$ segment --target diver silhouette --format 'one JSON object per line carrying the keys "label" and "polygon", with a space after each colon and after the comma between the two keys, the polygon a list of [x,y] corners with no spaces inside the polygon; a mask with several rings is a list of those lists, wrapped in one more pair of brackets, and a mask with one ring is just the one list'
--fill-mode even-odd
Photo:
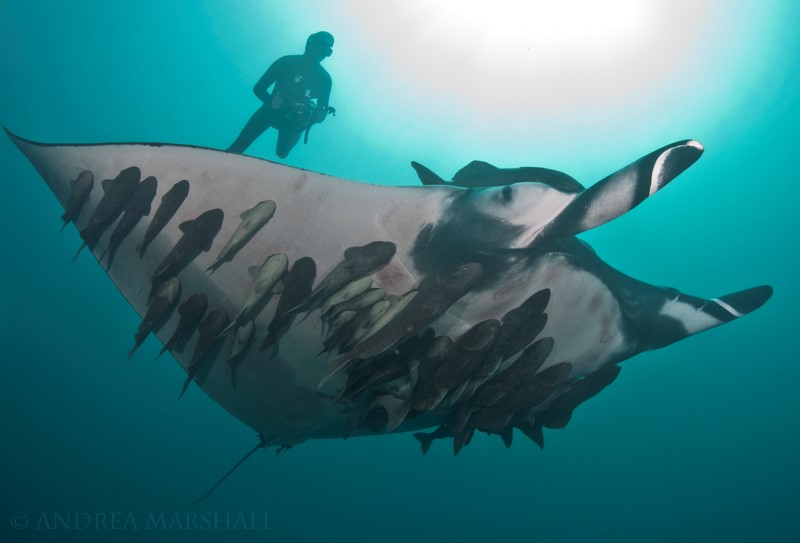
{"label": "diver silhouette", "polygon": [[[334,38],[330,33],[322,31],[310,35],[306,42],[304,54],[284,56],[273,63],[255,85],[253,92],[264,103],[248,120],[237,139],[226,151],[242,154],[267,128],[274,127],[279,131],[275,154],[284,159],[297,143],[304,131],[306,142],[311,126],[324,120],[329,112],[335,114],[335,110],[328,105],[331,88],[331,77],[319,63],[332,54]],[[274,83],[272,94],[268,90]]]}

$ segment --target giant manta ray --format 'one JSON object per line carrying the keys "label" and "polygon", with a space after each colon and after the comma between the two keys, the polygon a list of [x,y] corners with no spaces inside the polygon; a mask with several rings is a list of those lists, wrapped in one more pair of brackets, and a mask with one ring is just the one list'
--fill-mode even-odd
{"label": "giant manta ray", "polygon": [[634,280],[606,264],[576,235],[616,218],[659,190],[698,159],[703,147],[691,139],[664,146],[586,188],[566,174],[542,168],[500,169],[483,162],[472,162],[447,182],[417,162],[413,164],[424,186],[389,187],[353,182],[254,158],[198,147],[160,144],[51,145],[9,136],[36,168],[65,209],[63,224],[71,222],[124,296],[142,318],[130,355],[153,332],[188,373],[180,395],[193,383],[260,435],[259,446],[289,447],[308,439],[432,429],[414,434],[426,452],[434,438],[452,438],[456,454],[479,431],[500,435],[508,447],[515,428],[543,447],[543,428],[565,427],[575,407],[611,383],[619,373],[619,363],[643,351],[657,349],[755,310],[772,295],[771,287],[761,286],[709,300]]}

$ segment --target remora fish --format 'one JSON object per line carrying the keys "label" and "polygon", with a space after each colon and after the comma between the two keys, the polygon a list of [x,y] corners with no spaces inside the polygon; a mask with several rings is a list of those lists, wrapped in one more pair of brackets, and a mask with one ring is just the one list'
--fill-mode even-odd
{"label": "remora fish", "polygon": [[326,316],[333,307],[344,303],[353,299],[367,291],[373,283],[371,277],[364,277],[348,284],[332,294],[323,304],[321,310],[322,315]]}
{"label": "remora fish", "polygon": [[236,326],[234,337],[229,356],[227,361],[229,374],[232,383],[235,385],[236,373],[238,366],[246,356],[254,341],[255,326],[252,320]]}
{"label": "remora fish", "polygon": [[134,353],[150,333],[158,329],[166,320],[170,315],[180,297],[181,289],[180,281],[177,278],[173,277],[161,283],[156,289],[155,289],[146,313],[135,335],[135,343],[128,355],[129,360]]}
{"label": "remora fish", "polygon": [[240,217],[242,221],[228,242],[224,247],[214,262],[207,270],[212,273],[223,264],[232,260],[236,255],[274,215],[276,208],[275,201],[267,200],[258,203],[256,206],[241,213]]}
{"label": "remora fish", "polygon": [[152,281],[154,285],[163,278],[176,275],[202,252],[206,252],[210,250],[214,239],[222,225],[224,214],[221,209],[215,208],[205,212],[196,218],[182,223],[179,228],[183,234],[173,248],[164,258],[156,269],[152,276]]}
{"label": "remora fish", "polygon": [[[571,408],[609,381],[609,369],[645,351],[663,347],[752,312],[768,300],[773,290],[765,285],[715,298],[704,298],[650,285],[613,269],[575,236],[620,216],[659,191],[699,158],[703,146],[690,140],[672,143],[645,155],[581,190],[547,179],[522,183],[510,173],[506,185],[462,187],[454,184],[404,187],[362,184],[216,150],[160,144],[42,145],[11,136],[66,208],[71,181],[80,171],[91,170],[97,179],[114,178],[124,167],[136,167],[160,180],[189,179],[192,193],[180,207],[182,221],[215,207],[231,217],[258,201],[273,200],[280,210],[269,222],[270,236],[254,236],[220,274],[208,275],[201,266],[188,266],[179,273],[184,292],[204,294],[228,314],[236,315],[252,284],[247,269],[272,254],[285,253],[291,263],[308,257],[322,273],[325,293],[320,302],[347,283],[366,275],[387,294],[384,301],[406,299],[405,306],[351,347],[358,352],[357,368],[369,368],[412,336],[431,326],[439,337],[425,355],[408,362],[408,370],[393,381],[369,387],[356,396],[336,402],[336,394],[318,393],[317,385],[328,371],[319,321],[287,322],[280,330],[281,356],[267,362],[254,348],[242,359],[235,389],[226,373],[227,364],[194,364],[198,386],[261,436],[258,444],[293,445],[311,439],[364,435],[387,428],[391,408],[393,424],[404,411],[400,408],[438,372],[454,341],[482,321],[499,321],[536,293],[549,290],[545,325],[538,337],[552,338],[553,346],[537,373],[567,361],[572,369],[543,402],[536,403],[546,384],[507,388],[491,406],[475,404],[464,432],[454,436],[462,446],[478,431],[498,432],[508,443],[515,428],[543,444],[543,429],[562,424]],[[143,287],[185,234],[165,227],[141,260],[127,243],[121,244],[110,276],[140,316],[147,314],[148,294]],[[457,402],[441,401],[436,409],[403,420],[395,431],[421,431],[451,423],[459,410],[479,394],[466,388],[449,393]],[[392,244],[394,253],[383,268],[332,274],[343,262],[343,248],[366,247],[375,242]],[[449,282],[440,280],[475,262],[483,270],[476,282],[451,304],[436,302],[437,311],[426,310],[423,303],[444,296]],[[255,336],[264,337],[272,321],[288,313],[270,304],[254,318]],[[333,392],[344,390],[347,374],[341,371],[329,383]],[[498,377],[519,361],[508,358],[487,378]],[[193,352],[173,353],[184,369],[192,365]],[[196,344],[213,342],[219,331],[212,337],[205,332]],[[173,330],[162,328],[157,334],[164,341]],[[422,284],[433,285],[424,297]],[[501,172],[493,182],[504,182]]]}
{"label": "remora fish", "polygon": [[340,313],[348,310],[359,311],[370,308],[382,300],[386,297],[386,293],[383,289],[375,288],[371,288],[351,299],[339,303],[331,307],[326,318],[333,318]]}
{"label": "remora fish", "polygon": [[70,222],[76,221],[79,217],[84,205],[89,199],[94,183],[94,175],[90,170],[85,170],[80,173],[76,179],[70,181],[70,188],[69,197],[65,206],[65,210],[61,217],[63,221],[62,230]]}
{"label": "remora fish", "polygon": [[175,214],[188,195],[190,187],[188,180],[181,180],[174,185],[169,191],[162,196],[160,204],[155,213],[146,231],[142,242],[137,249],[140,258],[143,256],[149,245],[161,231],[169,222]]}
{"label": "remora fish", "polygon": [[514,395],[521,384],[532,381],[553,349],[553,339],[548,337],[537,341],[527,348],[522,354],[510,367],[495,375],[490,379],[479,386],[473,396],[459,408],[453,421],[449,423],[450,429],[455,433],[462,432],[473,412],[482,408],[493,406],[505,396],[509,394]]}
{"label": "remora fish", "polygon": [[108,268],[110,268],[115,254],[122,242],[144,216],[148,216],[151,210],[151,205],[157,190],[157,181],[155,177],[151,176],[140,182],[135,192],[124,208],[122,216],[111,235],[107,249],[101,256],[99,262],[108,254]]}
{"label": "remora fish", "polygon": [[326,298],[349,283],[373,273],[388,264],[396,252],[396,246],[393,242],[377,241],[358,247],[350,247],[344,251],[344,260],[338,264],[330,271],[314,290],[309,301],[312,303]]}
{"label": "remora fish", "polygon": [[196,330],[198,325],[204,317],[208,304],[208,297],[203,293],[196,293],[191,296],[182,304],[178,308],[178,312],[180,316],[179,321],[173,333],[160,352],[159,356],[167,351],[174,351],[177,353],[182,353],[187,343]]}
{"label": "remora fish", "polygon": [[521,305],[505,314],[501,319],[502,325],[498,339],[493,349],[487,356],[476,375],[478,377],[486,377],[494,374],[501,362],[511,358],[532,342],[546,326],[547,317],[544,312],[550,297],[550,290],[544,289],[533,295]]}
{"label": "remora fish", "polygon": [[256,273],[255,278],[239,311],[231,324],[221,333],[225,334],[235,326],[253,320],[263,308],[271,293],[272,288],[280,281],[288,267],[288,257],[284,254],[275,254],[267,258],[262,264]]}
{"label": "remora fish", "polygon": [[311,257],[303,257],[295,262],[292,267],[286,274],[284,281],[284,287],[279,299],[275,314],[267,328],[268,334],[262,343],[259,350],[264,350],[276,344],[281,336],[291,324],[300,307],[308,301],[316,274],[316,263]]}
{"label": "remora fish", "polygon": [[378,355],[388,348],[427,326],[470,290],[483,276],[483,267],[475,262],[459,266],[449,274],[435,274],[425,278],[418,287],[416,296],[389,322],[383,327],[367,337],[351,351],[333,360],[331,364],[331,370],[320,383],[320,387],[334,374],[355,358],[368,358]]}
{"label": "remora fish", "polygon": [[479,367],[484,358],[493,347],[499,335],[501,326],[498,320],[487,320],[477,324],[461,336],[450,348],[445,358],[430,378],[420,385],[409,402],[411,407],[420,411],[434,409],[444,397],[447,392],[460,386],[472,376]]}
{"label": "remora fish", "polygon": [[209,365],[217,356],[224,340],[219,338],[219,334],[229,323],[229,317],[227,311],[222,308],[218,308],[209,313],[198,326],[199,338],[195,347],[191,360],[187,369],[187,376],[180,393],[179,398],[183,396],[192,380],[197,377],[203,367]]}
{"label": "remora fish", "polygon": [[87,246],[92,249],[106,230],[120,214],[137,189],[141,176],[139,167],[132,166],[123,170],[113,179],[105,179],[101,184],[104,194],[92,213],[87,224],[80,232],[84,242],[76,254],[75,259],[83,248]]}

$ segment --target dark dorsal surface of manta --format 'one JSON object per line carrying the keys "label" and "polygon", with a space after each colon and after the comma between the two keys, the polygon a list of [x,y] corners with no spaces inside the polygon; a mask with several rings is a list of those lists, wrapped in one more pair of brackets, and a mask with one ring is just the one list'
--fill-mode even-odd
{"label": "dark dorsal surface of manta", "polygon": [[[477,161],[458,172],[451,184],[415,162],[424,186],[389,187],[353,182],[245,156],[197,147],[157,144],[47,145],[10,135],[65,208],[66,218],[85,234],[96,259],[113,244],[114,260],[107,273],[144,322],[136,334],[136,346],[151,332],[189,374],[182,390],[191,393],[199,388],[261,435],[261,445],[290,446],[306,440],[432,429],[416,435],[425,452],[435,438],[452,438],[456,453],[479,431],[499,435],[508,446],[516,430],[543,446],[545,429],[565,426],[576,407],[611,384],[626,359],[733,320],[760,307],[773,293],[767,285],[709,300],[637,281],[607,264],[575,236],[622,215],[665,186],[699,158],[703,146],[689,139],[657,149],[586,188],[567,175],[543,168],[502,169]],[[157,212],[148,216],[145,204],[115,238],[112,226],[142,178],[156,177]],[[88,179],[118,180],[93,185]]]}
{"label": "dark dorsal surface of manta", "polygon": [[415,170],[423,185],[445,185],[449,184],[467,188],[475,188],[495,186],[504,186],[516,183],[542,183],[564,192],[577,192],[583,190],[583,186],[568,174],[547,168],[535,167],[499,168],[486,162],[477,160],[471,162],[456,173],[451,181],[446,181],[440,177],[428,168],[417,162],[412,161],[411,165]]}

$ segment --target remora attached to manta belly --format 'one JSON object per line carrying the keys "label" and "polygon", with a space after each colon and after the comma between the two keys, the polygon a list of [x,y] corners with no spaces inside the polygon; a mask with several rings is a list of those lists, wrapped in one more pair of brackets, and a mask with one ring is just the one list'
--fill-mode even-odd
{"label": "remora attached to manta belly", "polygon": [[275,346],[280,338],[291,325],[300,307],[309,300],[312,290],[312,286],[316,276],[316,263],[311,257],[304,257],[297,260],[286,274],[284,282],[284,287],[273,317],[268,326],[268,333],[260,347],[262,351],[270,347]]}
{"label": "remora attached to manta belly", "polygon": [[[640,282],[611,267],[575,236],[623,214],[658,192],[699,158],[703,147],[693,140],[675,141],[586,186],[546,167],[505,169],[473,161],[448,183],[420,166],[426,186],[382,186],[357,183],[217,150],[161,144],[42,145],[9,135],[40,173],[71,217],[82,194],[70,183],[86,172],[107,180],[103,197],[92,192],[89,205],[74,217],[97,257],[96,242],[119,216],[139,182],[139,171],[162,180],[184,179],[165,195],[148,225],[145,218],[130,233],[143,244],[120,243],[109,277],[143,318],[163,297],[149,295],[148,282],[160,293],[171,278],[179,279],[187,299],[178,301],[178,312],[154,332],[187,371],[186,387],[192,382],[261,435],[260,445],[290,446],[308,439],[440,428],[416,435],[425,451],[434,438],[452,437],[455,451],[468,444],[476,432],[499,434],[508,446],[516,429],[542,447],[544,429],[566,426],[576,407],[611,384],[624,360],[736,319],[757,309],[773,295],[771,287],[761,286],[715,298],[698,297]],[[267,200],[278,208],[262,235],[230,245],[236,252],[219,274],[204,273],[213,257],[188,265],[215,242],[224,220]],[[272,288],[258,289],[248,268],[265,265],[270,255],[285,255],[292,268],[263,271]],[[249,347],[255,339],[272,346],[280,340],[280,352],[270,357]],[[321,310],[328,299],[325,318],[294,318],[300,313]],[[226,224],[227,245],[241,225]],[[220,335],[234,321],[236,334]],[[228,350],[216,356],[227,340]]]}
{"label": "remora attached to manta belly", "polygon": [[192,380],[198,377],[202,369],[209,370],[208,366],[214,362],[224,342],[224,338],[220,339],[220,333],[229,323],[229,317],[227,311],[221,307],[210,312],[198,325],[199,337],[187,369],[187,376],[180,393],[179,397],[183,396]]}
{"label": "remora attached to manta belly", "polygon": [[100,261],[108,253],[108,267],[111,267],[114,257],[121,244],[126,237],[135,227],[143,217],[149,215],[152,201],[155,197],[157,189],[157,181],[155,177],[150,176],[139,183],[138,187],[124,208],[122,216],[111,235],[107,249],[101,256]]}
{"label": "remora attached to manta belly", "polygon": [[448,274],[433,274],[423,279],[418,288],[415,297],[385,325],[367,337],[351,351],[340,356],[331,362],[331,370],[320,383],[320,387],[334,374],[342,369],[347,363],[356,358],[368,359],[378,355],[387,349],[427,326],[470,290],[483,277],[483,267],[477,263],[461,264]]}
{"label": "remora attached to manta belly", "polygon": [[214,262],[208,269],[212,273],[223,264],[232,260],[235,256],[258,232],[274,215],[276,208],[275,202],[270,200],[266,200],[259,203],[252,208],[245,211],[240,214],[242,221],[228,242],[222,250]]}
{"label": "remora attached to manta belly", "polygon": [[137,249],[140,258],[143,256],[149,245],[173,217],[185,200],[188,195],[190,187],[188,180],[181,180],[171,187],[169,191],[162,196],[161,201],[144,235],[144,239]]}
{"label": "remora attached to manta belly", "polygon": [[208,297],[203,293],[196,293],[191,296],[178,307],[179,321],[175,329],[172,334],[166,342],[160,353],[161,354],[167,351],[175,351],[178,353],[182,353],[191,337],[196,330],[198,325],[205,315],[208,305]]}
{"label": "remora attached to manta belly", "polygon": [[206,252],[210,250],[213,242],[222,225],[224,214],[221,209],[215,208],[204,212],[196,218],[185,222],[180,225],[180,229],[183,234],[172,249],[163,259],[152,275],[152,284],[156,284],[164,278],[176,275],[202,252]]}
{"label": "remora attached to manta belly", "polygon": [[346,285],[356,280],[372,274],[389,263],[396,252],[396,244],[388,241],[375,241],[363,246],[351,247],[344,251],[344,260],[339,263],[332,269],[312,292],[309,302],[312,303],[326,298]]}
{"label": "remora attached to manta belly", "polygon": [[84,243],[78,251],[78,254],[86,245],[92,250],[106,230],[122,212],[125,206],[134,194],[139,184],[141,173],[138,167],[130,167],[123,170],[113,179],[106,179],[100,184],[104,193],[91,215],[87,224],[80,233]]}
{"label": "remora attached to manta belly", "polygon": [[284,254],[276,254],[268,257],[255,273],[255,278],[239,311],[231,323],[222,333],[225,334],[235,326],[254,320],[263,308],[265,303],[270,298],[272,288],[282,279],[288,267],[288,257]]}
{"label": "remora attached to manta belly", "polygon": [[88,170],[83,170],[76,179],[70,181],[70,187],[69,198],[65,206],[65,210],[61,217],[64,223],[62,229],[70,222],[75,222],[79,217],[84,206],[89,199],[94,183],[94,176],[92,172]]}
{"label": "remora attached to manta belly", "polygon": [[180,298],[181,290],[181,286],[180,282],[177,278],[173,277],[161,283],[160,283],[153,293],[151,301],[147,311],[135,335],[135,343],[128,356],[129,359],[150,333],[156,330],[164,323],[171,313]]}

